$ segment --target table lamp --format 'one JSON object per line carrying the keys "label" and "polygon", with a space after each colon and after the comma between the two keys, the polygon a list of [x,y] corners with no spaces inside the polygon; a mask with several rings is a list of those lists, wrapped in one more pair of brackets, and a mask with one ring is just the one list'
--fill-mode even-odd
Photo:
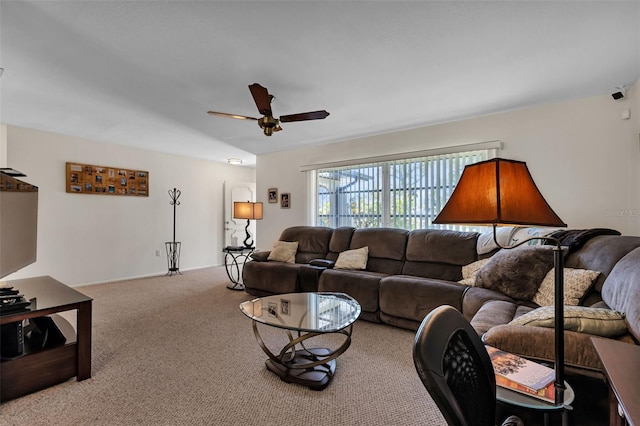
{"label": "table lamp", "polygon": [[550,207],[534,183],[525,162],[496,158],[466,166],[454,191],[442,210],[433,221],[434,224],[463,224],[492,225],[494,241],[499,248],[510,249],[536,239],[554,243],[555,290],[554,294],[555,328],[555,405],[563,405],[564,401],[564,300],[563,251],[559,241],[551,237],[533,237],[507,247],[500,245],[497,240],[496,227],[502,225],[554,227],[563,227],[567,226]]}
{"label": "table lamp", "polygon": [[246,202],[234,202],[233,217],[235,219],[247,219],[247,223],[245,229],[246,237],[244,241],[244,246],[247,248],[252,248],[254,243],[249,232],[250,220],[261,220],[263,217],[263,202],[252,202],[248,201]]}

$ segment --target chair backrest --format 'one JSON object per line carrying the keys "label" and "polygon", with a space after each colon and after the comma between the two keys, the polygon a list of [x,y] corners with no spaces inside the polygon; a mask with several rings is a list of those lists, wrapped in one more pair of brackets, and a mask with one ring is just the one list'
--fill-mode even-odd
{"label": "chair backrest", "polygon": [[413,344],[413,357],[415,366],[420,378],[449,425],[462,426],[472,425],[487,426],[495,424],[496,402],[496,388],[494,371],[488,354],[478,335],[461,313],[451,306],[444,305],[434,309],[426,316],[418,330]]}

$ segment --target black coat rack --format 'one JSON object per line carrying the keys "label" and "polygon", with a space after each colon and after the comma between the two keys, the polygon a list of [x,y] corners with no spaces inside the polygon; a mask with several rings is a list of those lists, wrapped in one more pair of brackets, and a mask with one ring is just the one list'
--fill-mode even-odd
{"label": "black coat rack", "polygon": [[165,242],[166,251],[167,253],[168,271],[166,275],[181,274],[179,270],[180,253],[181,243],[176,241],[176,206],[181,204],[178,200],[181,194],[181,190],[174,189],[168,191],[171,200],[169,205],[173,205],[173,238],[172,242]]}

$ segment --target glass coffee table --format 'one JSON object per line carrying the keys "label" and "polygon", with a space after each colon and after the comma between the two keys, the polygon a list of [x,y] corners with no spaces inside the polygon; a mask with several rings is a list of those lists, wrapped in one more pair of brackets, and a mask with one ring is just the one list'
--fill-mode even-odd
{"label": "glass coffee table", "polygon": [[[259,345],[268,357],[265,363],[268,370],[279,376],[283,381],[306,386],[313,390],[322,390],[329,384],[334,375],[336,367],[336,358],[347,350],[351,343],[351,339],[353,324],[361,313],[361,307],[355,299],[343,293],[308,292],[283,294],[259,298],[239,304],[241,311],[253,321],[253,331]],[[276,355],[268,348],[258,330],[258,323],[285,330],[289,341]],[[325,334],[339,334],[345,336],[342,343],[337,349],[307,347],[307,340]]]}

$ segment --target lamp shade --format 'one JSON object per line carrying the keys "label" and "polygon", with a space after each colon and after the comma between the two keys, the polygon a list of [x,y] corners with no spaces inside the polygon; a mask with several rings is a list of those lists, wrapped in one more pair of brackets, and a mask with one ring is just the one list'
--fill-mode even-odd
{"label": "lamp shade", "polygon": [[567,226],[550,207],[536,186],[530,174],[525,162],[496,158],[466,166],[460,179],[453,193],[442,210],[432,222],[436,224],[523,225],[561,227]]}
{"label": "lamp shade", "polygon": [[233,218],[238,219],[257,220],[261,220],[263,217],[263,202],[234,202]]}

